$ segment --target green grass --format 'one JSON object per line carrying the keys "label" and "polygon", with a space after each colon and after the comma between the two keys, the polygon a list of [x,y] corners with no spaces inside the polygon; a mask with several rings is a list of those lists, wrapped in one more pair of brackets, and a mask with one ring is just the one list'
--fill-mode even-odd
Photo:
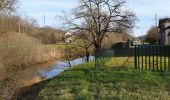
{"label": "green grass", "polygon": [[[96,70],[94,67],[94,61],[84,64],[77,66],[66,71],[60,75],[53,79],[49,81],[49,82],[45,87],[39,94],[36,99],[39,100],[71,100],[75,99],[80,100],[131,100],[168,100],[170,97],[170,73],[168,72],[163,72],[165,73],[159,72],[143,71],[132,69],[134,68],[126,68],[128,67],[121,68],[120,65],[122,65],[121,61],[127,60],[123,57],[118,58],[116,57],[106,61],[105,67]],[[133,64],[129,62],[127,65]],[[113,62],[117,62],[118,63],[113,63]]]}

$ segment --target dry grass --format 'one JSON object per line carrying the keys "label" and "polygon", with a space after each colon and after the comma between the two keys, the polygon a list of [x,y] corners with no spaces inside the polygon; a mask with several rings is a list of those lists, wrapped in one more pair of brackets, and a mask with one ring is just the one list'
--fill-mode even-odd
{"label": "dry grass", "polygon": [[15,35],[9,35],[5,37],[5,39],[3,38],[1,42],[1,47],[0,52],[1,50],[1,55],[3,62],[4,66],[12,66],[13,69],[14,67],[15,66],[20,66],[25,65],[29,63],[34,61],[36,59],[34,55],[36,55],[39,48],[39,45],[37,41],[32,38],[25,37],[27,36],[25,35],[21,35],[17,34]]}
{"label": "dry grass", "polygon": [[[2,39],[1,40],[1,44],[0,53],[2,61],[4,66],[8,66],[7,70],[8,68],[9,70],[13,69],[17,69],[19,68],[17,67],[22,67],[24,69],[25,66],[27,66],[38,63],[45,61],[49,59],[61,56],[59,51],[55,50],[57,49],[49,48],[47,47],[42,45],[39,41],[33,38],[27,36],[23,34],[17,34],[13,35],[11,34],[7,36],[6,36]],[[16,66],[17,68],[15,68]]]}
{"label": "dry grass", "polygon": [[34,65],[49,61],[50,60],[56,59],[60,57],[61,57],[60,53],[58,50],[42,45],[39,41],[34,38],[28,36],[24,34],[13,33],[9,33],[7,34],[1,35],[0,40],[0,89],[1,87],[0,94],[0,99],[9,99],[16,89],[20,88],[25,85],[24,82],[25,84],[24,80],[28,80],[32,78],[37,74],[40,69],[44,69],[42,68],[34,68],[32,67],[37,67],[39,65],[35,66]]}

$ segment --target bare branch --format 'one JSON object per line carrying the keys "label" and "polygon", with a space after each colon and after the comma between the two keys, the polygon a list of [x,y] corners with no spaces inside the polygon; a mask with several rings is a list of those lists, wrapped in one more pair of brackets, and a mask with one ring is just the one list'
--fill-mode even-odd
{"label": "bare branch", "polygon": [[19,1],[17,0],[0,0],[0,10],[1,14],[3,12],[7,13],[5,12],[14,11],[15,10],[17,2]]}
{"label": "bare branch", "polygon": [[[83,31],[84,34],[88,33],[88,37],[90,37],[92,41],[89,42],[92,43],[93,43],[94,47],[97,48],[101,48],[101,44],[103,39],[107,32],[123,32],[134,27],[134,23],[136,19],[135,15],[131,12],[123,10],[122,8],[125,3],[125,1],[123,0],[80,0],[79,4],[75,9],[74,14],[73,12],[74,18],[74,20],[65,19],[69,27],[69,30]],[[88,38],[84,38],[82,39],[86,39]],[[82,34],[79,35],[82,36]],[[76,22],[78,23],[75,23]]]}

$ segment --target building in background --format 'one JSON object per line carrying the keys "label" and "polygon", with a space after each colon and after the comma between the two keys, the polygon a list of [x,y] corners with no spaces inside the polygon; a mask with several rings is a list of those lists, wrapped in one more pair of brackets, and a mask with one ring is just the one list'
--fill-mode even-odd
{"label": "building in background", "polygon": [[65,35],[65,42],[67,43],[69,43],[73,42],[74,38],[74,36],[73,38],[74,34],[69,32],[66,32]]}
{"label": "building in background", "polygon": [[158,31],[159,29],[159,44],[162,45],[170,45],[170,18],[162,18],[164,19],[160,19],[159,22]]}

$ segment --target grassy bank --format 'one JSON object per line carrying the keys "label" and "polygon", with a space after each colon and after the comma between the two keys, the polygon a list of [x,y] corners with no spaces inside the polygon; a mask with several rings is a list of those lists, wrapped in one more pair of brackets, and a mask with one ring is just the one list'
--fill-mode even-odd
{"label": "grassy bank", "polygon": [[96,70],[95,68],[94,70],[94,62],[90,62],[85,64],[80,65],[66,71],[60,75],[55,78],[51,80],[46,84],[44,89],[39,93],[36,99],[39,100],[57,100],[55,99],[62,100],[69,100],[73,99],[84,100],[114,100],[112,99],[121,100],[151,100],[149,99],[156,100],[165,100],[169,98],[170,98],[170,85],[169,87],[170,81],[170,76],[169,78],[170,73],[166,72],[166,73],[157,72],[145,71],[136,70],[128,67],[129,65],[133,63],[126,64],[124,68],[120,67],[122,65],[121,61],[125,61],[126,59],[122,57],[118,58],[113,58],[107,61],[106,63],[107,65],[101,69]]}
{"label": "grassy bank", "polygon": [[26,80],[32,79],[36,76],[38,72],[42,70],[47,67],[39,66],[39,64],[45,63],[47,62],[61,57],[60,51],[55,48],[49,47],[48,47],[40,42],[40,41],[23,33],[21,34],[12,32],[10,33],[2,34],[0,37],[0,89],[0,99],[10,99],[11,95],[13,94],[15,90],[24,86],[26,85],[22,83]]}

